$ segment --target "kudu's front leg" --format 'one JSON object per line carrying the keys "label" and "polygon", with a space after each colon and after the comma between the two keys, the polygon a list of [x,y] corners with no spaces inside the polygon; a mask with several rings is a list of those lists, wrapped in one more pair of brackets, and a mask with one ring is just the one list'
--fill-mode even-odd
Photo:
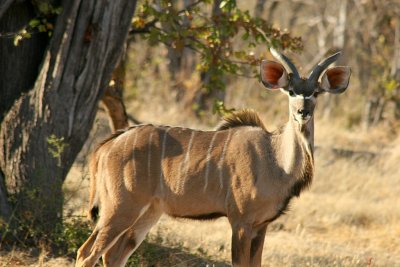
{"label": "kudu's front leg", "polygon": [[263,225],[261,228],[255,229],[253,231],[250,253],[250,266],[253,267],[261,267],[263,249],[267,225]]}
{"label": "kudu's front leg", "polygon": [[251,245],[252,227],[248,224],[243,224],[239,225],[233,225],[232,228],[232,265],[235,267],[250,267],[250,251]]}

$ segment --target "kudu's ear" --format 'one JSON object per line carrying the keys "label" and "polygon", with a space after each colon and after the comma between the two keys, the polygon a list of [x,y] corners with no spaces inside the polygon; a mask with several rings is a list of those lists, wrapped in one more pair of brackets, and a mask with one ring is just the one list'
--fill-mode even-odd
{"label": "kudu's ear", "polygon": [[322,77],[321,80],[321,84],[320,86],[322,91],[324,91],[335,94],[339,94],[345,91],[346,90],[349,83],[350,78],[351,74],[351,70],[350,67],[344,66],[339,66],[337,67],[333,67],[328,69]]}
{"label": "kudu's ear", "polygon": [[288,78],[287,72],[286,71],[282,64],[272,61],[267,60],[263,60],[261,63],[260,69],[261,73],[261,80],[265,87],[269,89],[276,89],[283,88],[287,87],[289,83]]}

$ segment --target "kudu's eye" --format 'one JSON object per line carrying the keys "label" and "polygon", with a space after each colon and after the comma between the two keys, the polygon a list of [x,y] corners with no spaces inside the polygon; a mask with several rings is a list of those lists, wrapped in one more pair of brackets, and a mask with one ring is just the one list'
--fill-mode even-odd
{"label": "kudu's eye", "polygon": [[315,97],[317,97],[319,94],[319,92],[314,92],[313,95]]}
{"label": "kudu's eye", "polygon": [[291,97],[295,95],[296,94],[292,91],[294,90],[288,90],[289,96],[291,96]]}

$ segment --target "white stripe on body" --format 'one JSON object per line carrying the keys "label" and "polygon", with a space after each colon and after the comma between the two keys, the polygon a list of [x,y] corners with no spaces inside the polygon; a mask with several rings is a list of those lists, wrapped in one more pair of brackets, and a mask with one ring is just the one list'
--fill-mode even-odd
{"label": "white stripe on body", "polygon": [[165,130],[163,137],[162,145],[162,149],[160,161],[160,186],[161,192],[163,192],[164,186],[164,181],[165,175],[164,177],[162,165],[163,159],[165,155],[166,141],[168,131],[172,128],[167,128],[169,129]]}
{"label": "white stripe on body", "polygon": [[[110,173],[109,168],[107,165],[108,162],[111,162],[111,160],[109,159],[111,151],[111,146],[110,149],[108,149],[106,154],[101,157],[101,162],[103,170],[105,169],[101,178],[102,179],[96,179],[96,188],[101,188],[101,186],[105,184],[107,189],[108,188],[110,187],[110,181],[113,181],[113,179],[110,179]],[[95,194],[98,195],[98,192]],[[106,192],[108,192],[107,190]]]}
{"label": "white stripe on body", "polygon": [[206,160],[207,163],[205,171],[205,182],[204,191],[206,191],[208,184],[209,171],[211,159],[211,153],[214,146],[215,139],[219,132],[217,132],[219,131],[215,132],[211,140],[208,150]]}
{"label": "white stripe on body", "polygon": [[[125,157],[127,152],[127,143],[129,139],[129,136],[125,136],[125,139],[123,149],[123,157]],[[124,171],[127,164],[126,163],[124,167],[123,165],[121,169],[120,168],[120,172],[119,174],[121,178],[122,176],[124,180],[126,178],[125,175],[125,171]],[[120,136],[121,138],[127,133],[125,132],[121,135]]]}
{"label": "white stripe on body", "polygon": [[132,155],[132,161],[134,165],[133,172],[133,177],[137,176],[136,175],[136,169],[137,165],[135,161],[135,150],[138,137],[138,133],[139,132],[135,131],[135,136],[133,144]]}
{"label": "white stripe on body", "polygon": [[[127,149],[126,150],[127,144],[129,137],[125,137],[125,139],[123,149],[123,156],[125,157]],[[121,135],[121,136],[125,135],[126,131],[125,133]]]}
{"label": "white stripe on body", "polygon": [[139,220],[148,209],[150,207],[150,203],[147,204],[143,207],[142,208],[139,213],[138,217],[136,219],[135,223]]}
{"label": "white stripe on body", "polygon": [[219,172],[220,187],[222,190],[223,186],[223,165],[227,148],[231,135],[231,129],[229,129],[227,138],[224,143],[223,149],[220,160],[218,164]]}
{"label": "white stripe on body", "polygon": [[152,139],[154,132],[151,132],[149,136],[148,145],[148,156],[147,169],[147,173],[148,179],[150,182],[151,178],[150,180],[151,164],[151,153],[152,143]]}
{"label": "white stripe on body", "polygon": [[[181,193],[183,188],[185,179],[189,170],[189,166],[190,154],[194,138],[195,134],[195,131],[192,131],[191,135],[185,156],[184,160],[181,162],[179,172],[179,185],[178,189]],[[183,175],[182,177],[182,170],[184,174]]]}

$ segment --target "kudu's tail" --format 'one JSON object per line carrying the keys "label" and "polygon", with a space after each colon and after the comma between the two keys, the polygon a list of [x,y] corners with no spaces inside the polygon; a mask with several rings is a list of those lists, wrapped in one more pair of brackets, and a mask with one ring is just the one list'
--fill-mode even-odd
{"label": "kudu's tail", "polygon": [[90,160],[89,166],[90,178],[90,187],[89,206],[88,217],[93,223],[97,221],[99,212],[99,206],[97,193],[97,189],[96,187],[97,183],[96,179],[97,179],[98,157],[96,152],[91,155]]}

